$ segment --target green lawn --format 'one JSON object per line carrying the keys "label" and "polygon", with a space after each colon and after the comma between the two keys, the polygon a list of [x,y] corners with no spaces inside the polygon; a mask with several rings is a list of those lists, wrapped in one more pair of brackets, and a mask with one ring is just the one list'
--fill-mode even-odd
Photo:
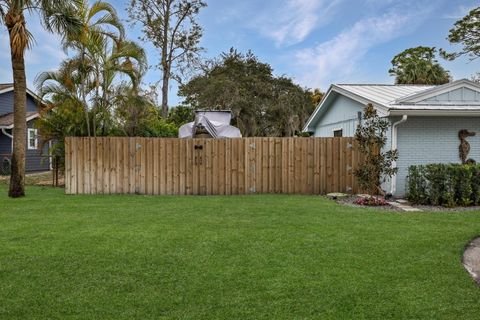
{"label": "green lawn", "polygon": [[448,213],[397,213],[343,207],[320,197],[304,196],[161,197],[133,196],[65,196],[60,189],[29,187],[27,198],[14,200],[6,198],[6,186],[0,185],[0,319],[350,319],[480,319],[480,290],[462,267],[460,260],[464,245],[480,232],[480,212]]}

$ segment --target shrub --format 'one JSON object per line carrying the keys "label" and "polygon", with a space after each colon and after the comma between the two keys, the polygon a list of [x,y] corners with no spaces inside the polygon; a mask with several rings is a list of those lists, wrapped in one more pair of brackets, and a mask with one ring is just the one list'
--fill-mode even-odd
{"label": "shrub", "polygon": [[471,195],[473,205],[479,205],[480,203],[480,166],[476,165],[475,166],[471,166],[472,176],[471,184],[472,190],[472,197]]}
{"label": "shrub", "polygon": [[426,192],[426,187],[425,170],[425,166],[411,166],[408,171],[408,180],[407,189],[409,190],[408,195],[408,200],[414,203],[421,204],[427,204],[428,198]]}
{"label": "shrub", "polygon": [[421,165],[411,166],[409,169],[407,185],[408,189],[407,194],[407,198],[412,202],[416,204],[422,204],[441,205],[446,207],[465,206],[480,204],[480,165],[458,164],[429,164],[427,165]]}
{"label": "shrub", "polygon": [[447,198],[449,197],[448,194],[444,194],[444,191],[446,191],[445,180],[450,178],[447,167],[441,164],[428,164],[425,169],[425,176],[427,180],[427,185],[425,189],[428,193],[430,204],[437,205],[441,205],[442,197]]}

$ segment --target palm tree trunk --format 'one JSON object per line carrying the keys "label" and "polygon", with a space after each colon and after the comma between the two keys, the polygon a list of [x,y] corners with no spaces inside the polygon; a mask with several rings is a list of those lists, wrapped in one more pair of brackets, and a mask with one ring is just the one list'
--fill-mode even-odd
{"label": "palm tree trunk", "polygon": [[12,49],[12,63],[14,86],[14,118],[13,141],[13,152],[11,162],[11,175],[9,193],[9,197],[20,197],[25,196],[25,167],[26,145],[26,81],[24,57],[23,55],[15,55]]}
{"label": "palm tree trunk", "polygon": [[[81,83],[80,86],[81,93],[83,106],[84,110],[85,120],[86,121],[87,135],[89,138],[91,135],[90,123],[89,116],[89,111],[86,99],[85,81],[84,77],[85,73],[82,69],[82,74],[80,78]],[[83,67],[85,63],[84,59],[85,54],[85,50],[84,46],[82,46],[81,51],[81,57],[82,67]]]}

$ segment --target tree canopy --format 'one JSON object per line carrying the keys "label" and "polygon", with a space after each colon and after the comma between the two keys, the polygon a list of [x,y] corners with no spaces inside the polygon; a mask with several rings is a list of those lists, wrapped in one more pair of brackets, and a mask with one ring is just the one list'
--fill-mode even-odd
{"label": "tree canopy", "polygon": [[447,39],[451,44],[458,44],[462,46],[462,48],[459,52],[448,53],[444,50],[440,51],[441,55],[448,60],[453,60],[464,55],[468,55],[472,60],[480,57],[480,6],[472,10],[463,18],[455,23],[453,28],[449,32]]}
{"label": "tree canopy", "polygon": [[197,63],[199,53],[202,49],[199,44],[203,33],[201,26],[197,23],[196,18],[202,8],[207,6],[206,2],[201,0],[131,0],[128,8],[128,12],[131,22],[140,25],[143,33],[142,40],[151,42],[155,47],[159,49],[160,61],[157,66],[162,72],[162,116],[168,117],[168,96],[170,79],[180,80],[183,73]]}
{"label": "tree canopy", "polygon": [[395,82],[398,84],[415,84],[438,85],[450,82],[451,78],[449,72],[440,65],[436,59],[436,53],[437,51],[435,47],[429,47],[419,46],[414,48],[409,48],[398,54],[391,60],[392,67],[389,71],[390,75],[395,77]]}
{"label": "tree canopy", "polygon": [[301,130],[302,126],[314,108],[312,101],[312,94],[308,91],[293,83],[291,79],[282,76],[278,77],[274,76],[272,68],[269,64],[261,62],[251,51],[243,54],[232,48],[228,53],[223,53],[219,58],[205,66],[201,74],[192,78],[189,82],[180,87],[179,94],[185,98],[184,103],[196,109],[229,110],[233,112],[236,123],[244,136],[293,136],[297,130]]}

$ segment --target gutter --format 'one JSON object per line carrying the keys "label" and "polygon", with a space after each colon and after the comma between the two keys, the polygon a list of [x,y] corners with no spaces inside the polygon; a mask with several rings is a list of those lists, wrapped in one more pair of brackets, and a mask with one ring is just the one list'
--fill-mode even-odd
{"label": "gutter", "polygon": [[[406,122],[408,118],[408,116],[407,115],[403,115],[401,120],[398,121],[392,124],[392,138],[391,149],[392,151],[397,149],[397,129],[399,125]],[[391,178],[390,194],[393,196],[395,194],[396,190],[396,175],[393,175]],[[396,168],[396,161],[392,161],[392,168]]]}
{"label": "gutter", "polygon": [[404,115],[417,116],[480,116],[480,108],[476,110],[471,109],[451,110],[453,109],[448,110],[430,109],[409,109],[403,108],[405,109],[393,109],[389,111],[389,116],[400,116]]}

